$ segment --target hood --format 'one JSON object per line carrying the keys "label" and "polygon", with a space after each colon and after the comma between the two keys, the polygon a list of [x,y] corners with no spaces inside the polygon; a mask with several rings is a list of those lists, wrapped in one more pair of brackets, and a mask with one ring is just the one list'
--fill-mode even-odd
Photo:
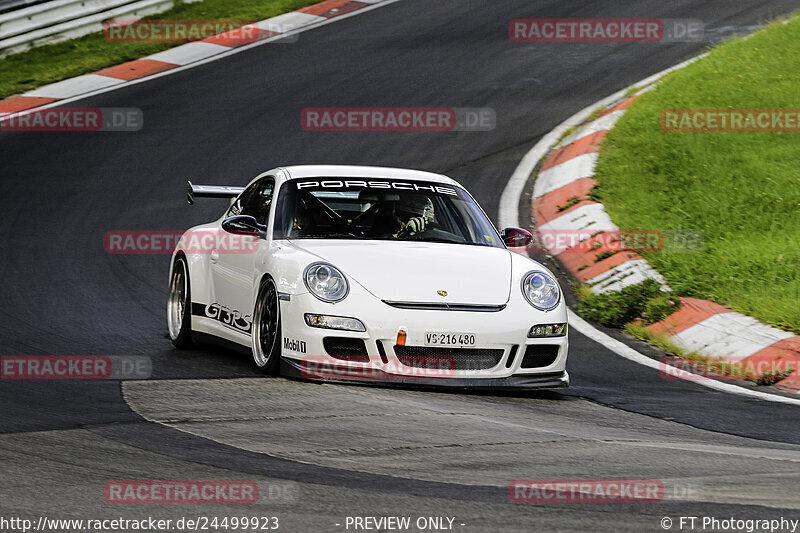
{"label": "hood", "polygon": [[[508,302],[510,292],[511,270],[511,253],[506,249],[490,247],[440,243],[361,241],[355,242],[336,240],[294,240],[294,245],[337,267],[353,282],[357,282],[379,299],[397,302],[502,305]],[[446,290],[446,297],[437,293]]]}

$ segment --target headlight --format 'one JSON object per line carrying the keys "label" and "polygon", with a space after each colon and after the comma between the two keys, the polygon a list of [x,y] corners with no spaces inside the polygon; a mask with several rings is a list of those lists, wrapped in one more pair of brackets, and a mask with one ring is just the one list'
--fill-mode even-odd
{"label": "headlight", "polygon": [[534,325],[530,329],[527,336],[530,338],[537,338],[556,337],[565,336],[567,332],[567,323],[559,323],[555,324]]}
{"label": "headlight", "polygon": [[366,332],[366,328],[361,321],[355,318],[315,314],[306,313],[304,316],[307,326],[328,329],[362,332]]}
{"label": "headlight", "polygon": [[534,307],[544,311],[548,311],[556,307],[560,300],[560,290],[557,282],[549,275],[539,271],[531,271],[523,278],[522,285],[522,292],[528,302]]}
{"label": "headlight", "polygon": [[331,303],[339,302],[345,298],[349,291],[349,286],[347,281],[343,274],[337,269],[331,265],[326,263],[313,263],[306,268],[304,272],[304,282],[309,291],[320,300]]}

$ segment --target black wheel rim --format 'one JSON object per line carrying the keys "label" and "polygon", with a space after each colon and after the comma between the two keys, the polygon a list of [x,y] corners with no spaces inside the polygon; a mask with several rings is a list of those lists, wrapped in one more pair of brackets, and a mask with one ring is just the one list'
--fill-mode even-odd
{"label": "black wheel rim", "polygon": [[256,321],[254,335],[256,341],[254,348],[254,357],[256,364],[260,367],[266,366],[269,362],[273,354],[274,349],[276,345],[276,339],[278,332],[278,322],[279,314],[277,297],[277,293],[274,285],[271,281],[266,283],[262,290],[257,306]]}

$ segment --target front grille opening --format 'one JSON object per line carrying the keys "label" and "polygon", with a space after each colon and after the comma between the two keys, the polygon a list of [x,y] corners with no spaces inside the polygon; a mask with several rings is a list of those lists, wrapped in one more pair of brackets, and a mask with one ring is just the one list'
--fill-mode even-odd
{"label": "front grille opening", "polygon": [[406,346],[394,345],[394,351],[402,365],[415,368],[462,370],[484,370],[492,368],[498,365],[504,354],[504,349],[456,348],[428,347],[424,346]]}
{"label": "front grille opening", "polygon": [[543,345],[535,344],[527,346],[522,361],[521,368],[540,368],[548,366],[555,362],[559,353],[559,345]]}
{"label": "front grille opening", "polygon": [[388,364],[388,360],[383,343],[383,341],[377,339],[376,343],[378,352],[381,360],[383,364]]}
{"label": "front grille opening", "polygon": [[343,361],[360,362],[369,362],[369,357],[365,343],[363,339],[344,337],[324,337],[323,343],[326,353],[330,356]]}
{"label": "front grille opening", "polygon": [[487,304],[463,304],[453,303],[431,302],[402,302],[382,300],[386,304],[396,308],[410,310],[426,310],[449,311],[484,312],[498,312],[506,308],[506,304],[495,305]]}
{"label": "front grille opening", "polygon": [[512,368],[516,353],[518,349],[518,345],[513,345],[511,348],[508,358],[505,365],[506,368]]}

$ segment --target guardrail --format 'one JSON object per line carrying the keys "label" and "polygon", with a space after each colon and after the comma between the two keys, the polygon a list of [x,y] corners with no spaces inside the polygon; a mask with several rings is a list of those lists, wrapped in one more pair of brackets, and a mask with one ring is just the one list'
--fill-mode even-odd
{"label": "guardrail", "polygon": [[[175,0],[53,0],[0,14],[0,58],[18,52],[41,45],[58,42],[102,30],[104,21],[114,18],[136,19],[166,10],[174,5]],[[11,0],[9,1],[25,3],[32,0]]]}
{"label": "guardrail", "polygon": [[0,14],[6,13],[12,11],[26,7],[46,2],[51,0],[0,0]]}

